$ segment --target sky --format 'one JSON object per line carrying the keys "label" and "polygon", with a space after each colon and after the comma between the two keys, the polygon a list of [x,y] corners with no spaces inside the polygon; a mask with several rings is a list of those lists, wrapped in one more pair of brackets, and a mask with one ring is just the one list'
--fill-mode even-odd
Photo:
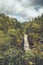
{"label": "sky", "polygon": [[31,19],[42,15],[43,11],[43,0],[0,0],[0,13],[3,13],[9,16],[14,18],[14,16],[17,20],[18,18],[18,21],[24,22],[25,21],[31,20]]}

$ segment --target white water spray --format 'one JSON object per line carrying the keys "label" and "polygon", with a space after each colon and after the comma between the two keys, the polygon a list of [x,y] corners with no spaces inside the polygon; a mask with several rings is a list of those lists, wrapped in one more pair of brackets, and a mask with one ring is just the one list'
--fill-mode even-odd
{"label": "white water spray", "polygon": [[30,50],[28,39],[28,38],[27,34],[24,34],[24,50],[26,51]]}

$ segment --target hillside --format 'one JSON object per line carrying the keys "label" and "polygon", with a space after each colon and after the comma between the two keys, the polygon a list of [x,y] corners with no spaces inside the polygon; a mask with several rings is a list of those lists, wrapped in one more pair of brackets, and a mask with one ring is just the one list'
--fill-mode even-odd
{"label": "hillside", "polygon": [[31,19],[33,20],[31,21],[30,21],[24,24],[24,30],[26,34],[27,32],[29,39],[28,37],[28,41],[30,38],[33,43],[37,43],[37,42],[41,44],[43,44],[43,14],[40,18],[38,15],[38,18]]}
{"label": "hillside", "polygon": [[[32,21],[21,23],[16,19],[14,18],[10,18],[10,17],[3,14],[0,14],[0,65],[40,65],[41,62],[41,65],[43,65],[43,13],[42,16],[39,17],[39,16],[36,18],[32,19]],[[28,41],[30,46],[30,50],[31,49],[33,54],[29,53],[31,52],[25,53],[23,48],[24,44],[24,39],[23,41],[24,34],[27,34],[28,36]]]}

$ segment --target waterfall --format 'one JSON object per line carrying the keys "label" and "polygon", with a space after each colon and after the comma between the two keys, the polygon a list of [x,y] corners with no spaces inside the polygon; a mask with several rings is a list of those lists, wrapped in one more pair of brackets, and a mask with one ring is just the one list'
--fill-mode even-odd
{"label": "waterfall", "polygon": [[25,51],[30,50],[28,39],[28,35],[26,34],[24,34],[24,49]]}

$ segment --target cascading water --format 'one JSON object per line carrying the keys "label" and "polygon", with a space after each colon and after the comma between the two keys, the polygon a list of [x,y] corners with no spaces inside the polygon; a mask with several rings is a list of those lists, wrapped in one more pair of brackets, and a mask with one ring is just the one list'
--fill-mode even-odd
{"label": "cascading water", "polygon": [[28,39],[28,38],[27,34],[24,34],[24,50],[26,51],[30,50]]}

